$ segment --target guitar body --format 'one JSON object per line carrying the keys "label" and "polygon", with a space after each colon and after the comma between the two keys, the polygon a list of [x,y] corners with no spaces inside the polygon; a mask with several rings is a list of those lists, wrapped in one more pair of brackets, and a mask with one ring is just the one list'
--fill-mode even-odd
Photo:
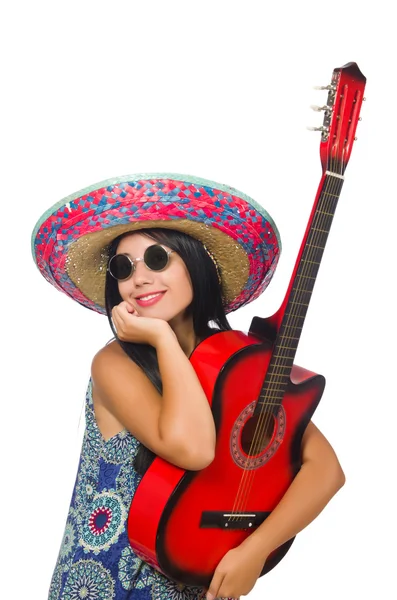
{"label": "guitar body", "polygon": [[[301,439],[308,423],[321,398],[325,383],[322,377],[294,365],[282,405],[274,417],[271,411],[262,413],[263,432],[260,452],[250,455],[253,431],[257,430],[258,420],[253,413],[264,376],[271,357],[271,343],[257,337],[237,331],[228,331],[215,334],[200,344],[190,358],[212,408],[217,431],[215,460],[202,471],[187,472],[157,457],[143,477],[133,498],[128,521],[128,530],[132,546],[147,562],[173,579],[183,584],[208,586],[218,563],[229,550],[239,545],[272,511],[285,493],[301,466]],[[285,555],[292,543],[293,538],[271,554],[264,567],[262,575],[272,569]]]}

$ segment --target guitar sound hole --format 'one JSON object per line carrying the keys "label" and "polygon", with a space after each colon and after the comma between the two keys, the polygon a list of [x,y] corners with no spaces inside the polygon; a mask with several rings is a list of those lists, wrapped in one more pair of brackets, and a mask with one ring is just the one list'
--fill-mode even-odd
{"label": "guitar sound hole", "polygon": [[250,418],[243,428],[241,435],[241,442],[242,448],[246,455],[250,456],[254,456],[260,453],[268,447],[273,436],[276,422],[272,413],[268,412],[264,412],[260,417],[256,416]]}

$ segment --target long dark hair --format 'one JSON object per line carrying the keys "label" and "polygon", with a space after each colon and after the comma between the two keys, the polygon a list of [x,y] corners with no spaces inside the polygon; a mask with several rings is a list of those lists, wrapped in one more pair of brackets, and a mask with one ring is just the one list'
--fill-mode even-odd
{"label": "long dark hair", "polygon": [[[184,262],[190,275],[193,291],[193,301],[187,309],[192,316],[194,331],[197,338],[204,339],[217,332],[231,329],[224,310],[221,286],[215,264],[200,241],[180,231],[162,228],[140,229],[139,233],[143,234],[177,252]],[[105,296],[106,310],[111,328],[119,344],[129,357],[143,370],[160,394],[162,393],[162,383],[155,349],[150,345],[125,342],[118,339],[111,318],[111,310],[122,301],[118,288],[118,282],[106,271]],[[139,473],[143,474],[154,459],[156,455],[142,444],[138,451],[134,466]],[[109,245],[108,254],[109,261],[116,253],[120,240],[132,233],[128,232],[118,237]]]}

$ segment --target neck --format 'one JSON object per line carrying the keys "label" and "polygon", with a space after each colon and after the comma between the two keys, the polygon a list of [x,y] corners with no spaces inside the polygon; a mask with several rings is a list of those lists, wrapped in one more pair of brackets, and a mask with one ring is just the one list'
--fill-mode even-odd
{"label": "neck", "polygon": [[190,357],[190,356],[194,349],[200,341],[196,335],[194,331],[193,325],[193,321],[191,316],[187,317],[179,317],[168,322],[170,326],[174,332],[182,349],[186,356]]}

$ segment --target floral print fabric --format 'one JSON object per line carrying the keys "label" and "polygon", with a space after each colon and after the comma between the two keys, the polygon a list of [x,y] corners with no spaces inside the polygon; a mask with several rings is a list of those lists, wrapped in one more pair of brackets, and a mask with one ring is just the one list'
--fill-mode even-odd
{"label": "floral print fabric", "polygon": [[139,446],[138,440],[125,429],[105,442],[96,422],[92,398],[92,385],[90,380],[86,396],[86,424],[78,470],[62,542],[50,586],[48,600],[125,600],[131,598],[138,600],[197,600],[203,596],[203,588],[178,585],[155,570],[134,554],[129,543],[126,526],[130,503],[141,478],[132,465]]}

